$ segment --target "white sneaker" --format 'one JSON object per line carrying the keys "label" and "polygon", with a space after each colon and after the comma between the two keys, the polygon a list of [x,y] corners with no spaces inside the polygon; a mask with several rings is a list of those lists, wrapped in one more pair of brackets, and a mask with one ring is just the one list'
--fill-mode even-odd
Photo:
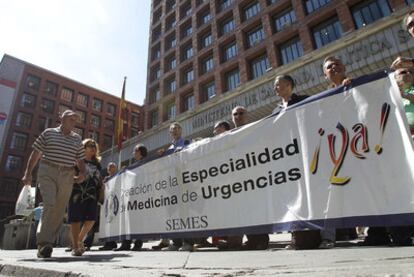
{"label": "white sneaker", "polygon": [[172,244],[167,247],[162,249],[162,251],[177,251],[181,248],[180,247],[173,244]]}
{"label": "white sneaker", "polygon": [[187,243],[183,243],[183,245],[180,249],[179,247],[179,251],[187,251],[191,252],[195,250],[194,249],[193,245]]}

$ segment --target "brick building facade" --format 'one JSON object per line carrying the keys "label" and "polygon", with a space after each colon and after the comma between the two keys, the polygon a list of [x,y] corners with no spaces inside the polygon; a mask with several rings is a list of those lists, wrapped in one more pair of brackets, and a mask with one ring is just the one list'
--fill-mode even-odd
{"label": "brick building facade", "polygon": [[[114,142],[120,98],[116,97],[47,70],[12,57],[5,54],[0,64],[0,90],[3,100],[9,104],[1,111],[6,116],[0,134],[1,147],[0,152],[0,219],[13,213],[14,205],[21,187],[19,181],[23,175],[27,160],[32,150],[31,146],[36,138],[45,128],[59,126],[59,113],[67,109],[71,109],[77,112],[81,119],[75,130],[84,138],[91,137],[98,141],[102,151],[111,148]],[[142,106],[127,102],[127,124],[124,128],[124,138],[128,139],[138,135],[143,129],[144,115]]]}
{"label": "brick building facade", "polygon": [[[145,105],[145,133],[126,142],[122,157],[130,158],[135,143],[143,143],[152,151],[167,146],[170,141],[168,127],[171,122],[179,121],[183,127],[184,136],[190,138],[211,136],[214,123],[219,120],[230,120],[232,107],[243,104],[248,109],[248,122],[261,119],[271,113],[279,99],[273,91],[273,80],[277,74],[290,74],[296,81],[295,93],[311,95],[326,90],[328,85],[322,70],[322,63],[325,56],[335,55],[340,57],[346,65],[348,75],[352,78],[388,68],[397,56],[414,57],[414,41],[401,26],[401,20],[411,8],[413,0],[232,0],[214,0],[210,1],[194,0],[152,0],[148,64],[147,89]],[[106,152],[105,161],[117,158]]]}
{"label": "brick building facade", "polygon": [[195,110],[215,97],[235,92],[239,85],[259,80],[268,70],[274,70],[293,62],[303,56],[325,47],[337,40],[378,20],[391,16],[394,12],[405,8],[413,0],[370,0],[366,1],[350,0],[343,1],[325,0],[218,0],[212,1],[194,0],[152,0],[146,103],[146,122],[145,127],[149,129],[177,117],[178,115]]}

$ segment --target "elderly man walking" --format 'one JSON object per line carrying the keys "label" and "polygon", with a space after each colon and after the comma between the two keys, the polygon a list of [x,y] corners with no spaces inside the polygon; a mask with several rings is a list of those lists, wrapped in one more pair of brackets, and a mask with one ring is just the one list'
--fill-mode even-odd
{"label": "elderly man walking", "polygon": [[[83,161],[85,155],[81,137],[73,131],[78,118],[77,114],[70,110],[65,110],[60,117],[61,121],[60,126],[53,128],[49,128],[43,131],[33,144],[33,150],[29,158],[22,181],[24,185],[31,185],[32,181],[32,171],[39,161],[38,178],[39,186],[43,201],[44,206],[40,225],[37,232],[37,241],[38,251],[37,256],[40,258],[47,258],[51,257],[54,242],[63,220],[65,209],[72,191],[72,187],[74,182],[78,183],[84,181],[85,165]],[[77,164],[80,172],[78,176],[74,176],[75,172],[74,165]]]}

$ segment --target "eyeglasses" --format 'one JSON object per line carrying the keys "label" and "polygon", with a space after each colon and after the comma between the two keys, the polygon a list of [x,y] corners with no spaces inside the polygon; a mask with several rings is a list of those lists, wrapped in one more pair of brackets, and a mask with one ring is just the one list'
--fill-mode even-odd
{"label": "eyeglasses", "polygon": [[414,27],[414,20],[410,22],[406,25],[407,30],[409,30]]}
{"label": "eyeglasses", "polygon": [[237,112],[233,113],[233,116],[242,115],[245,113],[243,112]]}

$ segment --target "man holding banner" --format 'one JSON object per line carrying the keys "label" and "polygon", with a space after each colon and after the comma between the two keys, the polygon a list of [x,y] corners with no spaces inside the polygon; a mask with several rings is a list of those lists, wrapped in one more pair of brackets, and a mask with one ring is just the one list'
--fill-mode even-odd
{"label": "man holding banner", "polygon": [[[262,250],[267,249],[269,241],[269,235],[267,234],[248,234],[250,235],[246,235],[247,239],[246,244],[242,245],[242,249],[247,250]],[[247,111],[245,107],[243,106],[236,106],[232,111],[232,119],[235,126],[237,128],[247,124]]]}
{"label": "man holding banner", "polygon": [[[182,150],[192,142],[183,138],[182,137],[182,126],[177,122],[175,122],[170,125],[169,130],[170,135],[172,139],[171,145],[163,155],[169,155],[178,152]],[[194,251],[194,239],[184,239],[178,238],[176,239],[172,239],[173,243],[162,250],[173,251],[178,251],[176,250],[185,251]]]}

